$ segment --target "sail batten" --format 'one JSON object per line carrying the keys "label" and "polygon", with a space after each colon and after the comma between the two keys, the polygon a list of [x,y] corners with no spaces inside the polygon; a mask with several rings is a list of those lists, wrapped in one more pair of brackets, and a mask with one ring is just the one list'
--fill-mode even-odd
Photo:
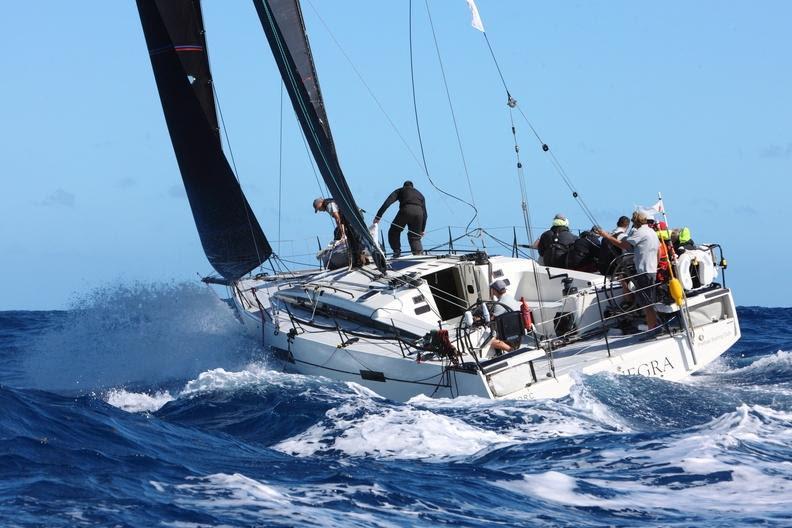
{"label": "sail batten", "polygon": [[261,264],[271,255],[272,250],[222,150],[200,6],[198,0],[136,0],[162,105],[174,150],[204,252],[214,269],[227,280],[236,280]]}
{"label": "sail batten", "polygon": [[361,245],[369,250],[381,271],[385,270],[385,259],[371,235],[343,174],[339,163],[326,112],[298,0],[253,0],[254,5],[302,129],[324,181],[339,207],[349,230],[350,247],[354,251]]}

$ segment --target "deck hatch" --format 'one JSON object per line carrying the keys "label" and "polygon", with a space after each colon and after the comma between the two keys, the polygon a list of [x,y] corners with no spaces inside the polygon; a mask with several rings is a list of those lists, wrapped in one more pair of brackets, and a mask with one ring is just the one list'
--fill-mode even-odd
{"label": "deck hatch", "polygon": [[416,315],[421,315],[430,311],[432,310],[428,304],[416,307],[414,311]]}
{"label": "deck hatch", "polygon": [[364,370],[360,370],[360,375],[362,379],[371,381],[386,382],[386,378],[384,373],[376,371]]}

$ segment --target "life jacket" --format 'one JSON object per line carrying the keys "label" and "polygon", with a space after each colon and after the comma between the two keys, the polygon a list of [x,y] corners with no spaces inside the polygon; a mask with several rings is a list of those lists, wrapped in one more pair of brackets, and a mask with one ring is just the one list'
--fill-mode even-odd
{"label": "life jacket", "polygon": [[676,256],[672,245],[669,238],[665,240],[661,238],[658,248],[658,262],[656,278],[658,282],[664,283],[669,281],[671,277],[670,270],[670,261]]}

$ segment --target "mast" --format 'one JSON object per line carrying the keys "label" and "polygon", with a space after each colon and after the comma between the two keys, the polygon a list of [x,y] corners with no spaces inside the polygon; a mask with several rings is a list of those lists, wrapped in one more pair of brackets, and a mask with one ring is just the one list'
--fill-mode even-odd
{"label": "mast", "polygon": [[136,0],[163,109],[174,150],[204,252],[214,269],[227,280],[236,280],[261,264],[271,255],[272,250],[222,150],[200,5],[199,0]]}
{"label": "mast", "polygon": [[350,250],[354,252],[361,245],[370,251],[379,270],[385,272],[385,257],[370,233],[343,174],[334,145],[302,16],[299,0],[252,0],[303,131],[324,181],[336,202],[347,225]]}

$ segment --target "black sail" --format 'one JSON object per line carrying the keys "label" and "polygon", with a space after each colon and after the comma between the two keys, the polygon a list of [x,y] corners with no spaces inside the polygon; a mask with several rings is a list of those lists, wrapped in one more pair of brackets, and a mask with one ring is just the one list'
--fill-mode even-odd
{"label": "black sail", "polygon": [[223,152],[218,127],[199,0],[136,0],[166,121],[186,191],[204,251],[213,268],[227,280],[236,280],[265,261],[273,251],[251,209]]}
{"label": "black sail", "polygon": [[360,243],[371,252],[379,269],[385,271],[385,259],[368,229],[341,170],[330,129],[298,0],[253,0],[258,15],[296,113],[324,181],[337,204],[350,231],[350,247]]}

